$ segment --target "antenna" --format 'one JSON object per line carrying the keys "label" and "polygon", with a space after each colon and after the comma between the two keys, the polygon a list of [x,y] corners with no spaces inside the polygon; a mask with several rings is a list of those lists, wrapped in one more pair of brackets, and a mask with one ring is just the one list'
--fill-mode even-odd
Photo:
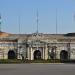
{"label": "antenna", "polygon": [[1,23],[2,25],[1,20],[1,13],[0,16],[0,33],[1,31]]}
{"label": "antenna", "polygon": [[37,35],[38,33],[38,21],[39,23],[38,15],[39,17],[38,12],[38,8],[37,11]]}

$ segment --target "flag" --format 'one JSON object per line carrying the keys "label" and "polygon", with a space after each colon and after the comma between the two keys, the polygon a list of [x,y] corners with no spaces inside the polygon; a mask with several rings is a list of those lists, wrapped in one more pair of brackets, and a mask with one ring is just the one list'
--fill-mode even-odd
{"label": "flag", "polygon": [[0,25],[1,23],[1,14],[0,16]]}
{"label": "flag", "polygon": [[0,14],[0,18],[1,20],[1,16]]}
{"label": "flag", "polygon": [[0,15],[0,25],[1,23],[1,13]]}
{"label": "flag", "polygon": [[74,15],[74,21],[75,19],[75,13]]}

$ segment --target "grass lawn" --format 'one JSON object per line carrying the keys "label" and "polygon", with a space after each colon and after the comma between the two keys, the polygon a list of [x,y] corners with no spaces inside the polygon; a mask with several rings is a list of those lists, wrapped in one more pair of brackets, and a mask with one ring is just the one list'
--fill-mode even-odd
{"label": "grass lawn", "polygon": [[8,63],[12,64],[10,63],[60,63],[60,60],[59,59],[53,60],[24,60],[12,59],[13,60],[9,59],[5,59],[7,60],[0,60],[0,62],[1,64],[6,63],[6,64]]}

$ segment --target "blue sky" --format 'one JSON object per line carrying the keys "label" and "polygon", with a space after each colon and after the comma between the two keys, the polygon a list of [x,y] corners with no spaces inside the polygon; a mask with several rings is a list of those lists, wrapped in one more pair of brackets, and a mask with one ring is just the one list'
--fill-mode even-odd
{"label": "blue sky", "polygon": [[20,16],[20,21],[21,29],[20,27],[21,33],[32,33],[36,32],[36,28],[37,30],[36,25],[37,25],[36,20],[36,14],[38,8],[39,16],[39,26],[38,26],[40,34],[41,33],[55,33],[56,31],[56,8],[57,10],[57,21],[58,29],[58,33],[62,33],[75,32],[75,21],[74,17],[75,11],[75,0],[0,0],[0,12],[2,16],[2,31],[12,33],[19,33],[19,18]]}

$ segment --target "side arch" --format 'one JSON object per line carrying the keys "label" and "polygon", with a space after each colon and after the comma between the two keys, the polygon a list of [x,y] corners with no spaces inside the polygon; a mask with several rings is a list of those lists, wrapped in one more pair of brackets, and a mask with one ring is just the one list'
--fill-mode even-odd
{"label": "side arch", "polygon": [[68,52],[66,50],[62,50],[60,53],[60,60],[63,61],[67,61],[68,59]]}
{"label": "side arch", "polygon": [[9,50],[8,53],[8,59],[15,59],[16,58],[16,54],[13,50]]}

